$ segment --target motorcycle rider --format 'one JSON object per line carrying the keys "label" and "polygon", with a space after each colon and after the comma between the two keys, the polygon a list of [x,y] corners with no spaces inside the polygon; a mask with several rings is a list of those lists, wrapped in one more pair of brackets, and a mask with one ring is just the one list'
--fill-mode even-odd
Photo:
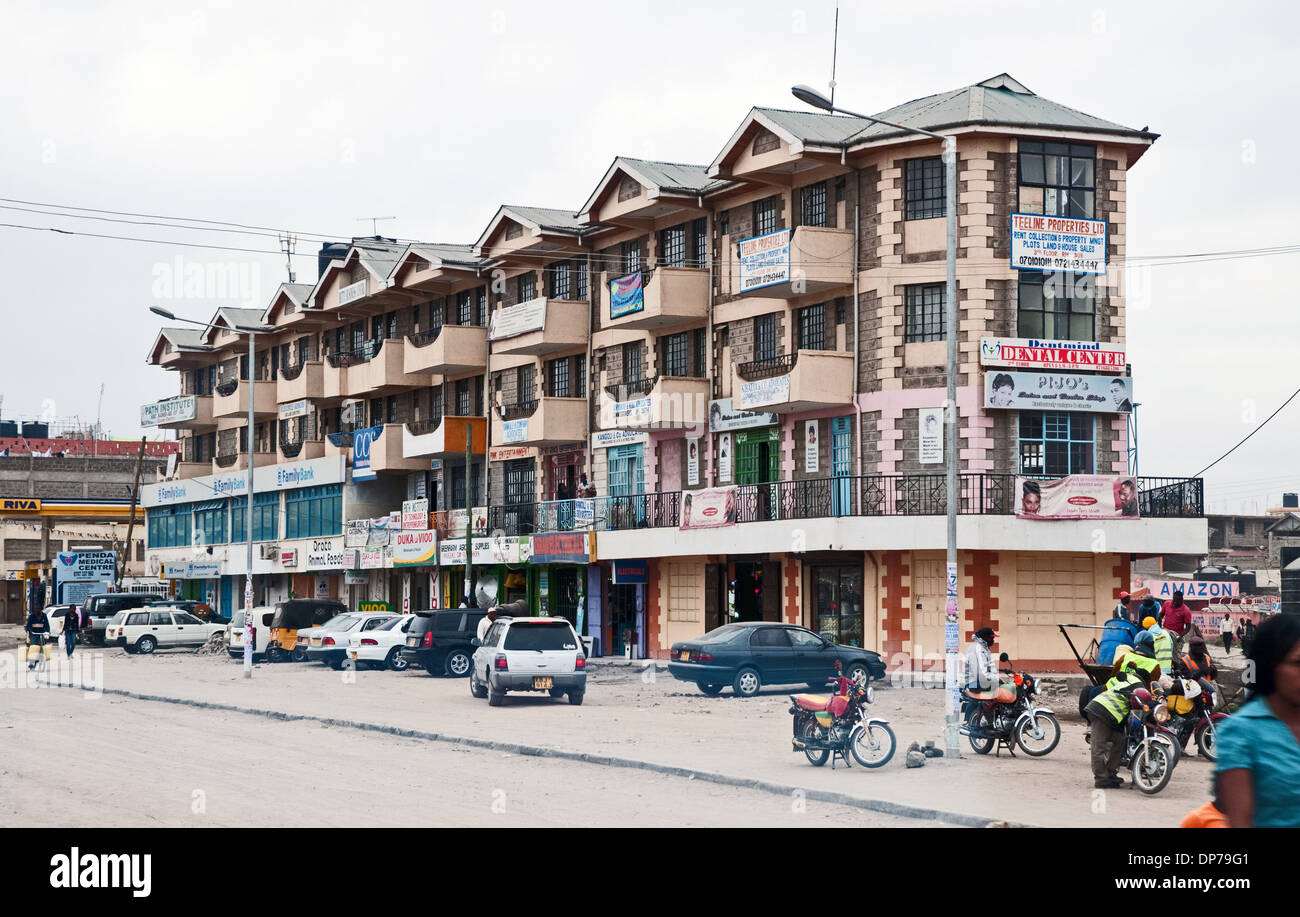
{"label": "motorcycle rider", "polygon": [[991,652],[991,644],[999,635],[990,627],[982,627],[975,632],[967,649],[965,663],[965,680],[967,692],[978,693],[994,689],[999,683],[998,668]]}
{"label": "motorcycle rider", "polygon": [[1091,767],[1096,788],[1118,788],[1125,785],[1125,781],[1117,775],[1125,744],[1124,725],[1129,713],[1131,693],[1144,686],[1143,676],[1136,671],[1126,669],[1109,681],[1102,692],[1096,695],[1085,707],[1085,715],[1091,725],[1090,748]]}
{"label": "motorcycle rider", "polygon": [[1123,673],[1131,671],[1139,674],[1147,685],[1157,682],[1164,671],[1156,658],[1155,637],[1148,631],[1142,631],[1136,637],[1132,649],[1122,657],[1118,657],[1112,669],[1112,678],[1108,681],[1107,686]]}
{"label": "motorcycle rider", "polygon": [[1188,652],[1179,658],[1175,670],[1185,677],[1196,679],[1204,678],[1214,682],[1217,676],[1217,670],[1208,654],[1207,646],[1203,637],[1199,635],[1193,635],[1188,642]]}
{"label": "motorcycle rider", "polygon": [[1165,672],[1172,672],[1174,653],[1174,643],[1171,634],[1160,626],[1154,618],[1149,617],[1144,619],[1142,623],[1145,630],[1152,635],[1155,649],[1154,656]]}

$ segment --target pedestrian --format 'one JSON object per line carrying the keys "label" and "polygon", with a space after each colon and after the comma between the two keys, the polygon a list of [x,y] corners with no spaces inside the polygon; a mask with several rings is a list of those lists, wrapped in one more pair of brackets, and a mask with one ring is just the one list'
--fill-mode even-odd
{"label": "pedestrian", "polygon": [[1229,613],[1225,612],[1220,624],[1220,633],[1225,653],[1230,654],[1233,640],[1233,627]]}
{"label": "pedestrian", "polygon": [[1300,827],[1300,616],[1280,614],[1269,617],[1255,630],[1250,659],[1254,663],[1253,697],[1217,728],[1216,799],[1232,827]]}
{"label": "pedestrian", "polygon": [[1133,615],[1134,622],[1140,622],[1147,617],[1155,618],[1158,620],[1161,610],[1161,603],[1149,592],[1142,599]]}
{"label": "pedestrian", "polygon": [[[45,651],[44,646],[50,632],[50,622],[44,611],[38,606],[33,606],[26,619],[25,630],[28,647],[36,646],[38,654],[43,655]],[[28,668],[32,668],[36,662],[30,658],[32,654],[28,648],[27,655]]]}
{"label": "pedestrian", "polygon": [[1130,620],[1130,605],[1131,597],[1129,593],[1125,591],[1121,591],[1118,598],[1118,603],[1112,614],[1112,618],[1117,618],[1125,620]]}
{"label": "pedestrian", "polygon": [[1249,656],[1256,631],[1256,626],[1253,620],[1247,617],[1242,619],[1238,636],[1241,646],[1243,654]]}
{"label": "pedestrian", "polygon": [[1173,594],[1172,599],[1164,604],[1160,621],[1160,626],[1171,635],[1173,646],[1173,656],[1177,657],[1182,655],[1187,632],[1192,622],[1190,607],[1185,604],[1183,590],[1176,590]]}
{"label": "pedestrian", "polygon": [[79,606],[74,605],[69,607],[64,617],[63,634],[67,658],[71,660],[75,649],[78,633],[83,625]]}

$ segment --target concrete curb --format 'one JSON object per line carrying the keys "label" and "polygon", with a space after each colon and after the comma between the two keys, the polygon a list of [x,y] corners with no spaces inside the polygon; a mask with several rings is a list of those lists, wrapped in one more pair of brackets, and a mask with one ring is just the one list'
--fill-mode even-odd
{"label": "concrete curb", "polygon": [[[1034,827],[1032,825],[860,797],[848,794],[791,785],[627,758],[563,750],[523,744],[429,732],[382,724],[261,709],[142,693],[120,689],[98,688],[100,693],[148,701],[264,717],[281,721],[309,721],[326,725],[434,742],[441,742],[515,754],[569,760],[602,766],[644,770],[665,775],[760,791],[787,797],[802,791],[805,799],[882,813],[899,817],[936,821],[960,827],[982,828],[994,822],[1009,827]],[[84,690],[84,686],[57,682],[47,682],[47,686]]]}

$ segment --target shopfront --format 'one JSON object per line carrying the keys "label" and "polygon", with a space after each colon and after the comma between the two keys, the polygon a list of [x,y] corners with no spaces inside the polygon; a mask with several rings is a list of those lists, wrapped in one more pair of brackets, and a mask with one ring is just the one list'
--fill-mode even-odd
{"label": "shopfront", "polygon": [[586,568],[590,560],[589,535],[585,532],[556,532],[532,536],[530,545],[532,582],[530,606],[535,614],[562,617],[570,621],[581,634],[585,623]]}
{"label": "shopfront", "polygon": [[646,657],[648,561],[643,559],[613,561],[608,563],[609,576],[601,634],[602,645],[610,655],[628,655],[628,647],[635,647],[635,658]]}
{"label": "shopfront", "polygon": [[806,579],[804,594],[807,598],[807,625],[825,637],[839,644],[858,647],[864,646],[864,580],[862,555],[854,552],[843,552],[821,559],[811,556],[805,559],[804,568]]}
{"label": "shopfront", "polygon": [[[474,575],[478,605],[484,607],[493,604],[504,604],[529,597],[529,562],[531,547],[529,536],[486,536],[473,538]],[[464,537],[439,541],[438,550],[439,559],[437,593],[429,598],[439,602],[441,607],[453,608],[460,606],[466,597],[466,543]]]}

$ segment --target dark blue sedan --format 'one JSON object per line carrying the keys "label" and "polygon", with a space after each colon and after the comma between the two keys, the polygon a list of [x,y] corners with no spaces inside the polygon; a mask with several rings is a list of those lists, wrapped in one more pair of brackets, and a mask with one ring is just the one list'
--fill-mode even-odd
{"label": "dark blue sedan", "polygon": [[695,683],[706,695],[717,695],[729,684],[737,696],[752,697],[765,685],[807,684],[819,690],[836,671],[836,660],[840,663],[843,674],[854,679],[884,679],[885,665],[879,654],[869,650],[837,644],[803,627],[769,622],[728,623],[696,639],[674,643],[671,648],[669,670],[676,679]]}

